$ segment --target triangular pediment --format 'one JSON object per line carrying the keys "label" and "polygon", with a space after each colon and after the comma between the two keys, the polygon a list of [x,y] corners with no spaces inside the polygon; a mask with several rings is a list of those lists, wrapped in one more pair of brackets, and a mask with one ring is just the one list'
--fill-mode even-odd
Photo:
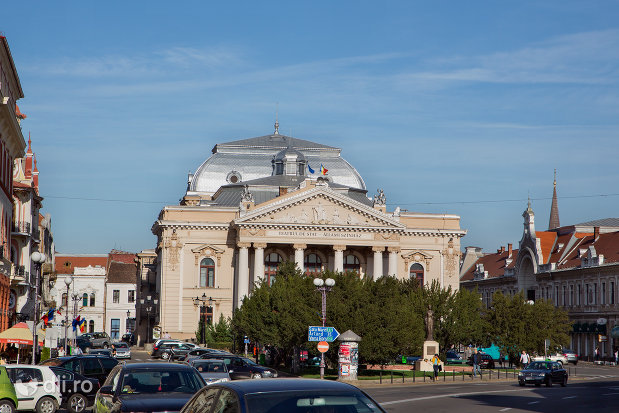
{"label": "triangular pediment", "polygon": [[224,250],[215,246],[208,244],[204,244],[192,249],[191,250],[194,255],[195,259],[195,265],[199,265],[198,264],[200,258],[208,257],[212,258],[217,259],[218,265],[220,265],[221,257],[224,252]]}
{"label": "triangular pediment", "polygon": [[258,208],[234,222],[239,225],[254,224],[272,225],[276,224],[285,225],[305,225],[335,227],[349,226],[354,227],[374,227],[378,229],[390,228],[395,229],[402,229],[406,227],[391,216],[325,187],[318,187],[305,191],[285,197],[280,201]]}

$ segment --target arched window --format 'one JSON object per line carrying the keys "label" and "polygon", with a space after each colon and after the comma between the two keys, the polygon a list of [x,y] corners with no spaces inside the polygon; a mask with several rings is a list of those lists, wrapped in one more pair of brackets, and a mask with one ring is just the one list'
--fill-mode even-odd
{"label": "arched window", "polygon": [[67,293],[63,293],[62,296],[62,306],[66,308],[67,308],[68,304],[68,300]]}
{"label": "arched window", "polygon": [[416,279],[421,287],[424,285],[424,270],[422,265],[418,263],[415,263],[411,265],[409,274],[411,279]]}
{"label": "arched window", "polygon": [[314,253],[310,253],[305,256],[304,261],[304,267],[307,275],[319,274],[322,270],[322,262],[319,256]]}
{"label": "arched window", "polygon": [[282,261],[282,257],[277,253],[273,252],[266,255],[265,260],[265,278],[271,286],[275,280],[276,275],[278,267]]}
{"label": "arched window", "polygon": [[91,293],[90,296],[90,306],[93,307],[94,307],[96,302],[95,297],[95,293]]}
{"label": "arched window", "polygon": [[357,274],[361,274],[361,270],[360,263],[359,259],[354,255],[353,254],[349,254],[344,257],[344,264],[343,266],[344,272],[356,272]]}
{"label": "arched window", "polygon": [[215,267],[214,261],[210,258],[204,258],[200,264],[200,287],[214,287]]}
{"label": "arched window", "polygon": [[94,333],[95,325],[94,320],[90,320],[89,323],[89,333]]}
{"label": "arched window", "polygon": [[86,293],[84,293],[82,297],[82,305],[83,307],[87,307],[88,305],[88,294]]}

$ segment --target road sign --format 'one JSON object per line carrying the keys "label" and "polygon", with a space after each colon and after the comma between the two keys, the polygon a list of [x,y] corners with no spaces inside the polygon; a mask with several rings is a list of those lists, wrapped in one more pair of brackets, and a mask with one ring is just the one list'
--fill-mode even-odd
{"label": "road sign", "polygon": [[339,332],[333,327],[310,326],[308,332],[308,341],[321,341],[332,342],[339,336]]}
{"label": "road sign", "polygon": [[325,341],[320,341],[317,346],[318,351],[322,353],[325,353],[329,348],[329,344]]}
{"label": "road sign", "polygon": [[245,338],[244,341],[245,344],[249,344],[250,342],[251,341],[247,338]]}

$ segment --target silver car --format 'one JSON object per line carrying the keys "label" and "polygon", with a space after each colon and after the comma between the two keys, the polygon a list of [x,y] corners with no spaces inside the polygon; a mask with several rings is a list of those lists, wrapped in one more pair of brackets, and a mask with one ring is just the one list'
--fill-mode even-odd
{"label": "silver car", "polygon": [[208,385],[211,384],[230,381],[229,373],[223,360],[211,359],[193,359],[190,364],[197,370]]}
{"label": "silver car", "polygon": [[114,342],[116,343],[112,343],[113,355],[116,359],[131,359],[131,352],[130,348],[128,344],[124,342]]}

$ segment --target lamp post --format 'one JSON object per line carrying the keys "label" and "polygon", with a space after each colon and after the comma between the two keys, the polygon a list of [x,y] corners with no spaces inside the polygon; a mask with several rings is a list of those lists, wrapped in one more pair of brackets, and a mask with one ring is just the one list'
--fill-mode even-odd
{"label": "lamp post", "polygon": [[158,305],[158,299],[153,299],[152,295],[148,295],[145,299],[140,299],[140,304],[143,309],[147,312],[147,322],[146,343],[149,343],[151,334],[150,333],[150,314],[152,310],[153,312],[154,306]]}
{"label": "lamp post", "polygon": [[64,337],[64,350],[66,355],[68,355],[68,334],[69,312],[69,306],[70,286],[73,281],[73,277],[71,274],[69,277],[65,277],[64,281],[67,287],[66,300],[65,307],[65,314]]}
{"label": "lamp post", "polygon": [[[313,282],[316,287],[316,290],[320,292],[322,296],[322,326],[325,327],[326,325],[326,295],[332,288],[335,284],[335,280],[328,278],[324,280],[320,278],[315,278]],[[320,377],[322,379],[324,379],[325,362],[324,359],[324,352],[321,352]]]}
{"label": "lamp post", "polygon": [[37,334],[37,324],[39,315],[38,312],[38,301],[39,289],[40,277],[41,265],[45,262],[46,258],[45,254],[36,251],[31,254],[31,259],[34,265],[36,275],[35,280],[34,310],[33,325],[33,334],[32,355],[32,359],[31,364],[34,365],[36,364],[36,357],[38,341]]}
{"label": "lamp post", "polygon": [[201,322],[203,327],[202,329],[201,344],[206,344],[205,335],[205,331],[207,323],[206,317],[208,316],[206,310],[208,302],[208,307],[212,307],[213,301],[212,297],[207,297],[205,293],[200,297],[195,297],[193,300],[194,306],[200,306],[200,324]]}

